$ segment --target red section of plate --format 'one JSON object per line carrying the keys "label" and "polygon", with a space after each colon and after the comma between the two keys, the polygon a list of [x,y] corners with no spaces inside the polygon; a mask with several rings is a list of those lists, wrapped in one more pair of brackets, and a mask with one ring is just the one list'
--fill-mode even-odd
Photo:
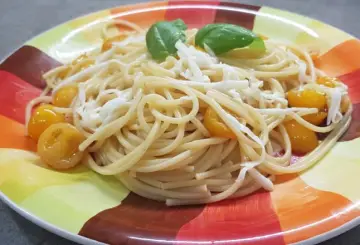
{"label": "red section of plate", "polygon": [[216,6],[221,2],[217,1],[209,1],[203,0],[205,1],[169,1],[167,5],[171,8],[166,11],[165,18],[167,20],[174,20],[179,18],[183,20],[190,28],[198,28],[203,26],[214,22],[217,11]]}
{"label": "red section of plate", "polygon": [[35,152],[37,147],[36,142],[29,137],[25,137],[24,134],[25,130],[25,126],[4,116],[0,115],[0,124],[1,128],[6,130],[0,130],[0,148],[9,148],[26,150]]}
{"label": "red section of plate", "polygon": [[25,81],[39,88],[45,88],[46,84],[42,77],[43,74],[51,69],[56,67],[61,64],[55,60],[35,47],[27,46],[23,46],[6,59],[3,63],[0,64],[0,70],[4,70],[14,74]]}
{"label": "red section of plate", "polygon": [[218,22],[225,23],[230,23],[239,25],[249,29],[253,29],[256,13],[261,7],[259,6],[250,5],[237,3],[233,2],[221,2],[220,4],[220,8],[218,9],[216,13],[215,22],[220,23]]}
{"label": "red section of plate", "polygon": [[347,141],[355,139],[360,137],[360,104],[355,104],[354,106],[353,104],[352,119],[352,120],[348,129],[341,138],[340,140],[343,141]]}
{"label": "red section of plate", "polygon": [[191,207],[175,207],[169,208],[163,203],[143,198],[131,192],[119,206],[101,212],[89,220],[81,229],[80,234],[96,240],[111,244],[126,244],[130,245],[151,244],[161,244],[161,241],[174,241],[178,230],[185,224],[189,222],[200,214],[204,210],[204,205],[199,205]]}
{"label": "red section of plate", "polygon": [[33,99],[37,97],[41,94],[41,90],[37,88],[16,76],[8,72],[0,70],[0,114],[17,121],[21,123],[25,123],[25,109],[28,102]]}
{"label": "red section of plate", "polygon": [[202,241],[216,242],[216,244],[253,244],[262,245],[275,244],[280,245],[285,244],[282,235],[282,230],[277,215],[272,206],[271,195],[267,192],[259,192],[243,198],[228,200],[208,205],[200,215],[190,222],[182,227],[179,232],[177,238],[179,244],[184,245],[190,242],[196,243]]}
{"label": "red section of plate", "polygon": [[359,103],[360,101],[360,69],[357,70],[352,72],[341,76],[338,78],[347,85],[349,90],[349,95],[353,104]]}
{"label": "red section of plate", "polygon": [[326,72],[327,75],[332,76],[340,76],[351,73],[355,71],[360,69],[360,53],[360,41],[356,39],[350,39],[334,47],[314,61],[316,67]]}

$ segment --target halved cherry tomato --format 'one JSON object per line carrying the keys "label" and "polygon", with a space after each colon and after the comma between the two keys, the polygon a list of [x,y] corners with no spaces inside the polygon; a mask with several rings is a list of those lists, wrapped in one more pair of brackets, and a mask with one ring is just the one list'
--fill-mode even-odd
{"label": "halved cherry tomato", "polygon": [[322,124],[327,117],[327,112],[323,111],[321,111],[319,112],[314,114],[310,114],[303,116],[303,120],[304,118],[306,121],[315,125],[319,125]]}
{"label": "halved cherry tomato", "polygon": [[80,163],[84,152],[79,151],[79,145],[86,139],[75,127],[70,124],[66,123],[58,123],[52,125],[45,130],[41,135],[38,142],[37,152],[43,162],[47,164],[55,169],[60,170],[65,170],[73,167]]}
{"label": "halved cherry tomato", "polygon": [[342,114],[343,112],[343,114],[347,112],[351,103],[350,99],[348,95],[343,95],[341,101],[340,110]]}
{"label": "halved cherry tomato", "polygon": [[53,124],[63,122],[65,121],[65,118],[63,114],[58,113],[53,110],[53,106],[48,104],[44,104],[39,106],[34,110],[34,111],[29,121],[27,126],[28,128],[28,133],[30,137],[36,140],[38,140],[41,134],[49,127]]}
{"label": "halved cherry tomato", "polygon": [[65,79],[66,78],[68,74],[71,69],[70,67],[66,67],[66,68],[59,72],[58,77],[61,79]]}
{"label": "halved cherry tomato", "polygon": [[111,43],[118,42],[122,41],[128,37],[128,35],[126,34],[122,33],[118,35],[105,40],[102,46],[102,52],[106,51],[110,49],[111,49],[112,45],[113,44]]}
{"label": "halved cherry tomato", "polygon": [[336,78],[325,76],[321,77],[318,77],[316,83],[322,85],[326,86],[327,87],[333,88],[336,87],[336,82],[338,82],[338,79]]}
{"label": "halved cherry tomato", "polygon": [[319,92],[314,90],[307,89],[302,91],[296,90],[290,90],[287,94],[288,101],[290,106],[293,107],[316,108],[320,110],[325,109],[327,103],[325,94]]}
{"label": "halved cherry tomato", "polygon": [[303,126],[294,120],[290,120],[292,121],[285,122],[284,125],[286,129],[290,139],[292,148],[292,151],[296,153],[305,154],[315,149],[318,145],[319,144],[317,136],[315,132]]}
{"label": "halved cherry tomato", "polygon": [[[322,76],[324,77],[320,77],[317,79],[317,83],[323,85],[327,87],[333,88],[336,87],[336,83],[340,81],[336,78],[334,77]],[[343,114],[347,112],[351,102],[348,95],[343,95],[341,101],[341,103],[340,110]]]}
{"label": "halved cherry tomato", "polygon": [[75,72],[75,73],[85,69],[93,65],[95,62],[94,60],[90,59],[89,58],[86,54],[82,54],[72,62],[72,65],[75,66],[80,64],[80,65]]}
{"label": "halved cherry tomato", "polygon": [[236,139],[236,136],[227,126],[216,113],[211,107],[208,107],[205,114],[204,119],[204,125],[211,135],[217,137]]}
{"label": "halved cherry tomato", "polygon": [[53,97],[53,105],[57,106],[58,107],[69,107],[71,104],[74,98],[77,96],[78,92],[78,87],[75,83],[75,85],[69,85],[61,87],[60,89],[56,91]]}
{"label": "halved cherry tomato", "polygon": [[[88,59],[88,57],[86,54],[82,54],[74,60],[71,64],[73,66],[78,65],[81,61],[82,63],[76,72],[80,71],[94,64],[94,60]],[[67,69],[62,70],[58,75],[58,77],[62,79],[66,78],[69,73],[71,70],[71,66],[69,66],[65,68]]]}
{"label": "halved cherry tomato", "polygon": [[287,94],[288,101],[290,106],[293,107],[314,108],[318,108],[319,112],[315,114],[310,114],[303,117],[305,120],[313,124],[318,125],[322,123],[323,121],[327,116],[327,112],[325,112],[325,111],[327,104],[326,98],[325,94],[312,90],[306,89],[308,90],[301,90],[303,91],[295,90],[290,90]]}

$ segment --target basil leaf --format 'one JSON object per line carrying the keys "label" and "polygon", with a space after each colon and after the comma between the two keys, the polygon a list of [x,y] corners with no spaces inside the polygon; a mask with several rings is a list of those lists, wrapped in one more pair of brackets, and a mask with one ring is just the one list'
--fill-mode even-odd
{"label": "basil leaf", "polygon": [[225,53],[236,48],[242,48],[247,46],[251,44],[257,36],[251,31],[242,27],[236,25],[223,23],[216,23],[214,24],[209,24],[204,27],[198,31],[195,37],[195,44],[203,48],[205,44],[217,55]]}
{"label": "basil leaf", "polygon": [[185,23],[182,21],[184,20],[178,19],[176,20],[175,20],[172,22],[171,23],[181,30],[184,31],[188,28],[187,27]]}
{"label": "basil leaf", "polygon": [[180,19],[170,22],[165,21],[154,23],[156,24],[152,25],[146,34],[146,44],[149,51],[152,56],[155,60],[161,61],[165,60],[167,56],[176,54],[177,50],[175,47],[176,42],[179,40],[185,42],[186,39],[185,32],[184,32],[187,28],[186,24]]}

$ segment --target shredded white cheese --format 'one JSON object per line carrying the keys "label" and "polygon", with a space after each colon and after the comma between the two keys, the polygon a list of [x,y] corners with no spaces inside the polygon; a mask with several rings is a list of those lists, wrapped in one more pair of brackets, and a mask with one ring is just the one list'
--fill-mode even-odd
{"label": "shredded white cheese", "polygon": [[213,64],[218,61],[212,57],[208,54],[200,51],[196,49],[192,46],[188,46],[179,40],[175,45],[178,51],[177,53],[180,59],[179,62],[183,65],[185,60],[189,68],[180,74],[186,79],[199,82],[210,82],[210,78],[202,73],[201,69],[208,68]]}
{"label": "shredded white cheese", "polygon": [[198,66],[200,68],[208,68],[213,64],[217,63],[217,59],[216,59],[212,57],[207,53],[198,50],[192,46],[188,46],[183,43],[184,42],[178,41],[175,45],[178,51],[177,53],[180,59],[190,59],[194,61]]}
{"label": "shredded white cheese", "polygon": [[294,54],[294,53],[289,50],[287,50],[287,53],[290,59],[291,58],[299,67],[299,71],[298,78],[301,84],[302,84],[306,83],[307,79],[306,70],[307,72],[307,66],[305,62],[300,59],[299,58],[299,57]]}
{"label": "shredded white cheese", "polygon": [[235,117],[228,113],[226,115],[233,127],[247,135],[254,141],[262,148],[264,147],[264,142],[257,136],[247,127],[239,122]]}
{"label": "shredded white cheese", "polygon": [[117,93],[117,97],[105,103],[100,109],[99,114],[102,119],[104,119],[104,121],[107,121],[114,111],[126,103],[131,99],[131,89],[128,89],[124,90],[119,93]]}
{"label": "shredded white cheese", "polygon": [[94,100],[90,100],[85,103],[76,110],[76,112],[80,115],[82,120],[81,121],[82,125],[91,129],[95,129],[100,122],[101,124],[101,118],[99,114],[100,107],[99,106]]}
{"label": "shredded white cheese", "polygon": [[327,125],[331,124],[332,123],[337,123],[341,120],[342,116],[340,112],[339,113],[341,102],[342,97],[342,93],[337,87],[329,89],[329,90],[331,94],[330,98],[328,102],[328,108],[329,108],[328,112],[327,121]]}
{"label": "shredded white cheese", "polygon": [[229,92],[230,90],[234,90],[236,91],[244,89],[249,87],[249,83],[248,80],[226,80],[222,82],[211,83],[212,87],[211,85],[212,88],[221,92]]}
{"label": "shredded white cheese", "polygon": [[305,62],[298,60],[300,61],[297,61],[298,66],[299,64],[299,73],[298,78],[301,84],[305,83],[307,81],[307,77],[306,73],[307,69],[307,66]]}

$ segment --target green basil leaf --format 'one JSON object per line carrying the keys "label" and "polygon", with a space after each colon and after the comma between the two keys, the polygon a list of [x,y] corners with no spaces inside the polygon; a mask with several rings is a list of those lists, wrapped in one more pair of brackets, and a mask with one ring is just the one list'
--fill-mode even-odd
{"label": "green basil leaf", "polygon": [[176,20],[175,20],[172,22],[171,23],[181,30],[184,31],[188,28],[187,27],[185,23],[182,21],[184,20],[178,19]]}
{"label": "green basil leaf", "polygon": [[217,55],[225,53],[236,48],[242,48],[250,45],[257,38],[256,34],[249,30],[245,28],[235,25],[231,24],[219,23],[207,25],[198,31],[195,37],[195,44],[203,48],[205,44]]}
{"label": "green basil leaf", "polygon": [[146,34],[146,44],[149,51],[152,56],[155,60],[161,61],[165,60],[167,56],[176,54],[177,50],[175,47],[176,42],[179,40],[185,42],[186,39],[185,32],[184,32],[187,28],[186,24],[180,19],[170,22],[165,21],[154,23],[156,24],[152,25]]}

